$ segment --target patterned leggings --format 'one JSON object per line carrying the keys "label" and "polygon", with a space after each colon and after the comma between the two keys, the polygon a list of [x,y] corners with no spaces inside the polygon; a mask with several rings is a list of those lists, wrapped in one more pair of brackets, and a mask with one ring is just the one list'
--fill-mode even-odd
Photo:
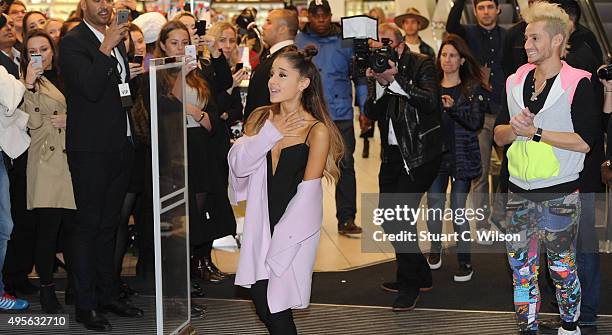
{"label": "patterned leggings", "polygon": [[580,312],[580,302],[581,296],[580,283],[577,275],[575,241],[580,213],[580,200],[577,192],[566,196],[543,202],[534,202],[523,198],[516,194],[509,194],[507,218],[509,223],[507,233],[519,234],[521,240],[507,242],[508,259],[513,272],[514,302],[519,328],[523,330],[537,330],[538,326],[536,322],[540,304],[540,294],[538,285],[539,255],[540,240],[544,242],[548,260],[548,267],[556,288],[556,296],[558,303],[561,320],[565,322],[577,322]]}

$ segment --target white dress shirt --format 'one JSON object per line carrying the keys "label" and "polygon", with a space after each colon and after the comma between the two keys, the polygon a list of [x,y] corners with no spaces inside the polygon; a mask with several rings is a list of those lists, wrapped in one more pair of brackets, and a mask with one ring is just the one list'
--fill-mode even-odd
{"label": "white dress shirt", "polygon": [[[118,61],[117,68],[121,76],[121,82],[126,83],[128,69],[127,69],[122,56],[118,48],[116,46],[111,53],[111,56],[115,58]],[[104,34],[99,31],[92,26],[84,19],[83,21],[86,25],[94,34],[101,44],[104,40]],[[130,124],[128,116],[126,112],[127,132],[127,136],[131,136]]]}

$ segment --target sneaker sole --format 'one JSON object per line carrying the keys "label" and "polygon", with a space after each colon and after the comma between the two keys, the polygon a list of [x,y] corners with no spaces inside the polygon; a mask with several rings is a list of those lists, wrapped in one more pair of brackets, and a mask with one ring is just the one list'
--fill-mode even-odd
{"label": "sneaker sole", "polygon": [[432,270],[436,270],[441,268],[442,264],[442,260],[440,257],[440,261],[439,259],[438,263],[433,264],[429,263],[429,260],[428,262],[429,268]]}
{"label": "sneaker sole", "polygon": [[417,297],[415,300],[413,305],[408,307],[392,307],[392,311],[395,312],[406,312],[414,310],[418,301],[420,297],[421,296],[417,296]]}
{"label": "sneaker sole", "polygon": [[454,281],[457,282],[466,282],[470,281],[473,275],[473,271],[470,275],[466,276],[454,276]]}
{"label": "sneaker sole", "polygon": [[[386,287],[382,285],[380,287],[383,291],[391,293],[398,293],[399,291],[400,290],[391,289]],[[433,286],[429,287],[427,287],[419,288],[419,291],[422,292],[428,292],[432,290],[433,288]]]}

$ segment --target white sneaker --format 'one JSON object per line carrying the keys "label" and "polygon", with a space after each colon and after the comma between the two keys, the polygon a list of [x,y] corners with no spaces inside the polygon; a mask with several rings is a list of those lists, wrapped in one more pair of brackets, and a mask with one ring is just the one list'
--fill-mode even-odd
{"label": "white sneaker", "polygon": [[563,329],[561,326],[558,330],[558,331],[557,335],[581,335],[581,332],[579,327],[576,327],[576,330],[572,331]]}
{"label": "white sneaker", "polygon": [[[476,243],[480,245],[491,245],[493,244],[493,240],[491,239],[484,239],[476,238]],[[490,229],[484,228],[480,228],[479,227],[477,236],[487,236],[488,232],[489,234]]]}

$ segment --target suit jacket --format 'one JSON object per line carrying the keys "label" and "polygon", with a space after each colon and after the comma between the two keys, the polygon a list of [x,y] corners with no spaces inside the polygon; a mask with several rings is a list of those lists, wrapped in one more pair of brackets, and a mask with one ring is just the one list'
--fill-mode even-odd
{"label": "suit jacket", "polygon": [[[113,56],[107,56],[98,50],[101,43],[85,23],[81,23],[67,34],[60,42],[60,66],[66,94],[67,112],[66,147],[68,151],[109,152],[116,152],[121,150],[127,139],[126,109],[122,107],[118,86],[122,82],[117,66],[118,61]],[[124,43],[119,43],[117,47],[127,69],[128,63]],[[128,70],[126,78],[127,83],[130,79]]]}
{"label": "suit jacket", "polygon": [[273,63],[276,58],[277,57],[288,48],[293,47],[293,45],[289,45],[284,47],[262,60],[258,66],[254,70],[250,79],[247,95],[246,105],[244,111],[244,120],[246,121],[252,111],[259,107],[269,105],[270,103],[270,99],[268,87],[268,82],[271,69]]}
{"label": "suit jacket", "polygon": [[14,63],[12,59],[11,59],[2,52],[0,52],[0,66],[6,67],[5,68],[9,74],[13,75],[16,79],[20,78],[19,70],[18,66]]}
{"label": "suit jacket", "polygon": [[253,136],[244,136],[238,139],[229,152],[228,159],[230,167],[230,197],[233,204],[246,199],[247,205],[241,252],[234,284],[249,288],[258,280],[269,279],[267,296],[270,312],[275,313],[291,308],[296,309],[305,308],[309,305],[313,270],[323,217],[323,192],[320,178],[301,182],[295,195],[290,201],[271,237],[267,193],[267,181],[266,154],[282,136],[270,122],[266,121],[259,133]]}

